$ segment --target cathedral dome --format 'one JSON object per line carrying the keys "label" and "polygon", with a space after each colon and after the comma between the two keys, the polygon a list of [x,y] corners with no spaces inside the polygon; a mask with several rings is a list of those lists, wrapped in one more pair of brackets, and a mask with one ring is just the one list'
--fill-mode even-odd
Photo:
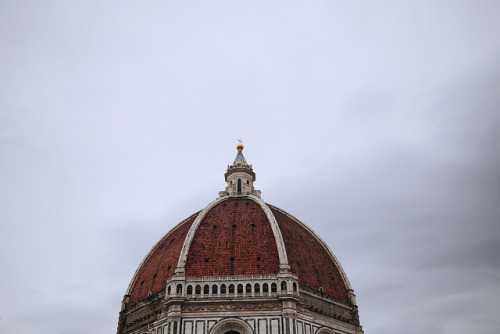
{"label": "cathedral dome", "polygon": [[182,221],[161,238],[146,256],[134,274],[123,300],[118,325],[118,334],[336,334],[362,334],[354,293],[340,264],[329,248],[312,229],[287,212],[262,200],[260,191],[255,189],[253,184],[256,179],[252,165],[248,164],[242,152],[245,146],[239,141],[236,157],[224,175],[227,187],[219,193],[218,198],[199,211]]}
{"label": "cathedral dome", "polygon": [[151,250],[137,271],[129,291],[130,299],[129,304],[134,304],[165,289],[167,280],[176,274],[183,271],[186,277],[253,275],[265,274],[278,275],[281,270],[288,270],[297,275],[299,283],[302,287],[320,292],[345,302],[349,301],[348,292],[350,286],[340,265],[325,243],[308,227],[290,214],[274,206],[265,203],[258,197],[251,195],[221,197],[201,211],[196,213],[179,224],[163,237]]}

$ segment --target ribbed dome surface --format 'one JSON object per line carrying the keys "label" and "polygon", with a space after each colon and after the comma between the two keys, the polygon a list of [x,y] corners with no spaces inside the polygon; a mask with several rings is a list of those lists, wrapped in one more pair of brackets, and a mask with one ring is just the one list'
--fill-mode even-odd
{"label": "ribbed dome surface", "polygon": [[131,286],[129,303],[132,305],[142,300],[146,299],[149,291],[155,294],[165,289],[166,285],[166,280],[174,275],[179,257],[186,235],[197,215],[195,214],[175,227],[156,244],[148,255],[137,271]]}
{"label": "ribbed dome surface", "polygon": [[[188,218],[173,229],[155,245],[138,269],[129,288],[130,306],[146,298],[149,291],[154,295],[166,288],[166,280],[174,275],[183,246],[187,249],[185,277],[248,275],[263,274],[278,274],[280,266],[279,250],[277,244],[283,244],[292,273],[297,274],[300,285],[325,293],[348,303],[347,283],[337,262],[326,246],[312,230],[287,213],[273,206],[268,206],[253,196],[232,196],[219,199],[203,216],[203,211]],[[263,206],[268,208],[268,213],[274,217],[279,229],[278,236],[283,239],[278,241]],[[194,235],[188,249],[186,236],[191,229]],[[199,221],[197,227],[195,220],[199,216]]]}
{"label": "ribbed dome surface", "polygon": [[322,289],[324,293],[328,294],[344,301],[348,300],[347,290],[338,267],[337,267],[328,251],[322,243],[318,241],[314,234],[309,231],[299,222],[277,208],[270,206],[280,228],[287,252],[289,263],[291,266],[292,272],[298,275],[299,283],[315,290]]}
{"label": "ribbed dome surface", "polygon": [[197,231],[190,249],[186,265],[186,277],[247,275],[262,274],[277,274],[279,270],[279,261],[276,243],[268,220],[260,205],[249,199],[235,198],[220,203],[209,211],[202,221]]}

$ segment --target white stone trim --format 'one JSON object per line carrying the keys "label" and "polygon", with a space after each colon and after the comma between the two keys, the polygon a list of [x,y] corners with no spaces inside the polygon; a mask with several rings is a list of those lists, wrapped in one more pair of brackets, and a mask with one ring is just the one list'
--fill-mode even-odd
{"label": "white stone trim", "polygon": [[[297,222],[314,236],[318,242],[320,242],[330,255],[338,269],[346,286],[347,289],[353,291],[347,276],[340,263],[334,254],[326,243],[307,225],[292,215],[285,211],[273,205],[269,204],[268,205],[286,215]],[[355,299],[350,296],[349,297],[355,306],[356,304]],[[348,295],[350,294],[348,290]],[[354,294],[351,295],[354,296]]]}
{"label": "white stone trim", "polygon": [[288,259],[284,242],[282,235],[275,217],[270,209],[264,201],[260,198],[256,196],[250,195],[248,197],[252,199],[259,204],[264,211],[267,217],[272,229],[276,242],[280,263],[280,268],[284,266],[289,266]]}
{"label": "white stone trim", "polygon": [[195,234],[201,222],[206,215],[214,206],[228,198],[225,198],[220,198],[215,200],[207,205],[198,215],[187,234],[182,247],[179,257],[178,264],[176,270],[176,274],[185,274],[185,265],[187,260],[187,256],[192,242]]}
{"label": "white stone trim", "polygon": [[197,230],[202,221],[210,210],[222,202],[230,199],[241,198],[248,198],[259,204],[266,215],[270,224],[276,242],[280,264],[280,269],[284,267],[288,267],[288,260],[281,232],[275,218],[270,209],[259,197],[252,195],[246,195],[242,196],[227,196],[219,198],[207,205],[198,215],[187,234],[179,258],[176,273],[183,275],[185,272],[185,267],[187,260],[188,253]]}

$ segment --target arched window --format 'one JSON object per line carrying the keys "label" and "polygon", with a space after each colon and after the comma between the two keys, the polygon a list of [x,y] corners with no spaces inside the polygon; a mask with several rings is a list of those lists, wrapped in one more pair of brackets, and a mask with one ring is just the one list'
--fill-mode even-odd
{"label": "arched window", "polygon": [[252,289],[251,284],[246,284],[245,291],[247,294],[253,292],[251,291]]}
{"label": "arched window", "polygon": [[281,284],[281,291],[286,291],[287,289],[287,283],[284,281],[282,281]]}
{"label": "arched window", "polygon": [[318,334],[334,334],[331,330],[324,328],[323,328],[316,333]]}
{"label": "arched window", "polygon": [[237,191],[238,195],[241,195],[242,191],[242,184],[241,179],[238,179],[237,187]]}
{"label": "arched window", "polygon": [[237,292],[239,293],[243,293],[243,285],[242,284],[238,284],[237,288]]}
{"label": "arched window", "polygon": [[248,186],[249,184],[249,180],[248,179],[246,183],[247,183]]}
{"label": "arched window", "polygon": [[272,283],[271,286],[271,292],[277,292],[277,285],[276,283]]}
{"label": "arched window", "polygon": [[297,284],[295,283],[293,283],[293,291],[296,292],[297,292]]}
{"label": "arched window", "polygon": [[196,285],[195,289],[195,293],[196,295],[200,295],[201,293],[201,287],[200,285]]}
{"label": "arched window", "polygon": [[221,286],[221,294],[226,294],[226,285],[224,284],[222,285]]}
{"label": "arched window", "polygon": [[210,331],[211,334],[249,334],[255,332],[249,324],[239,319],[233,318],[229,318],[227,319],[223,319],[219,321],[216,325],[214,325]]}
{"label": "arched window", "polygon": [[204,286],[203,294],[208,295],[210,292],[209,286],[207,285]]}
{"label": "arched window", "polygon": [[193,291],[193,289],[192,285],[188,285],[187,289],[187,293],[188,295],[192,295]]}
{"label": "arched window", "polygon": [[268,293],[269,292],[269,288],[267,283],[264,283],[263,286],[263,291],[264,293]]}
{"label": "arched window", "polygon": [[167,295],[170,295],[171,293],[171,289],[170,285],[167,289]]}
{"label": "arched window", "polygon": [[178,294],[182,294],[182,284],[178,284],[176,289],[176,293]]}
{"label": "arched window", "polygon": [[256,293],[260,293],[260,285],[256,283],[254,286],[254,292]]}
{"label": "arched window", "polygon": [[213,285],[212,288],[212,294],[218,294],[218,287],[217,285]]}
{"label": "arched window", "polygon": [[229,294],[234,294],[235,290],[235,288],[233,284],[230,284],[229,287]]}

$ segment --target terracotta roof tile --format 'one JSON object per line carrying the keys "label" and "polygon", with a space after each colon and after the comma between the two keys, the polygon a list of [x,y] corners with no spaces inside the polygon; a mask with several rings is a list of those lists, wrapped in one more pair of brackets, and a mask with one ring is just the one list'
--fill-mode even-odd
{"label": "terracotta roof tile", "polygon": [[247,198],[236,198],[221,202],[209,211],[201,223],[195,235],[188,256],[186,266],[186,276],[220,276],[266,274],[278,274],[279,260],[275,239],[269,223],[265,214],[259,204]]}
{"label": "terracotta roof tile", "polygon": [[323,292],[344,301],[348,301],[347,290],[339,270],[336,266],[331,256],[322,244],[307,229],[290,217],[273,207],[270,207],[279,225],[284,241],[289,262],[293,273],[297,274],[299,279],[300,284],[319,291],[321,286]]}
{"label": "terracotta roof tile", "polygon": [[153,251],[139,270],[131,290],[130,295],[129,305],[132,305],[146,298],[149,290],[154,294],[166,288],[166,280],[174,275],[180,253],[186,236],[197,215],[193,215],[162,238],[155,246]]}

